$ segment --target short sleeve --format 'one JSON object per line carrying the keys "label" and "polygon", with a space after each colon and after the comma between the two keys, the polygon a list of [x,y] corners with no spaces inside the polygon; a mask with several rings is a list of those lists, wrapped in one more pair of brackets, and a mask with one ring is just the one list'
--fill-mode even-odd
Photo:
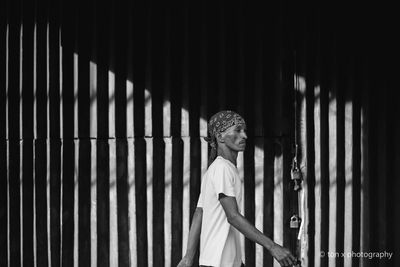
{"label": "short sleeve", "polygon": [[235,184],[234,175],[229,170],[228,166],[221,165],[216,168],[215,174],[212,180],[212,183],[215,191],[218,196],[221,192],[222,193],[227,196],[230,196],[235,197],[234,182]]}

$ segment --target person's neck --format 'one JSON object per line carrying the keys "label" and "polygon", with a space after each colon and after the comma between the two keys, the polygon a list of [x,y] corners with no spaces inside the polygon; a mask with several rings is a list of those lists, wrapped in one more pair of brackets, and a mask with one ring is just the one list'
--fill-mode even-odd
{"label": "person's neck", "polygon": [[238,152],[236,151],[234,151],[225,147],[218,147],[217,155],[222,157],[227,160],[228,160],[234,164],[236,167],[237,165],[237,160]]}

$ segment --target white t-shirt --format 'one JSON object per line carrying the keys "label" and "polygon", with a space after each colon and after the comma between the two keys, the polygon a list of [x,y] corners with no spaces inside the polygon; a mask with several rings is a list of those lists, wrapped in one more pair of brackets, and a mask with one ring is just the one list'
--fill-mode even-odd
{"label": "white t-shirt", "polygon": [[218,267],[232,267],[241,266],[241,249],[239,236],[239,232],[227,222],[227,218],[218,198],[220,193],[230,196],[235,197],[239,208],[241,201],[241,182],[237,168],[229,161],[219,155],[209,167],[202,180],[201,190],[197,206],[203,208],[203,214],[200,241],[200,255],[199,264]]}

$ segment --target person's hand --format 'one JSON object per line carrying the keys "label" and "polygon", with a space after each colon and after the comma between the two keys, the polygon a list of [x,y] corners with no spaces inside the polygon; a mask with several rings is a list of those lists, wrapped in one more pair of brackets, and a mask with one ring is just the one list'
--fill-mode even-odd
{"label": "person's hand", "polygon": [[178,267],[191,267],[192,265],[192,260],[188,259],[185,255],[185,257],[183,257],[177,266]]}
{"label": "person's hand", "polygon": [[270,252],[273,257],[282,265],[280,266],[290,266],[296,264],[297,262],[296,258],[293,256],[289,250],[277,244],[275,244],[270,248]]}

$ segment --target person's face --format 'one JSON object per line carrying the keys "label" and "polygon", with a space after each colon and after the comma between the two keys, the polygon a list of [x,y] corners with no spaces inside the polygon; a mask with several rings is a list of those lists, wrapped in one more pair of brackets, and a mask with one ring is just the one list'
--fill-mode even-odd
{"label": "person's face", "polygon": [[238,125],[234,125],[229,128],[221,134],[221,139],[224,144],[229,148],[232,150],[237,151],[244,151],[246,146],[246,142],[247,136],[246,131],[246,127],[243,123]]}

